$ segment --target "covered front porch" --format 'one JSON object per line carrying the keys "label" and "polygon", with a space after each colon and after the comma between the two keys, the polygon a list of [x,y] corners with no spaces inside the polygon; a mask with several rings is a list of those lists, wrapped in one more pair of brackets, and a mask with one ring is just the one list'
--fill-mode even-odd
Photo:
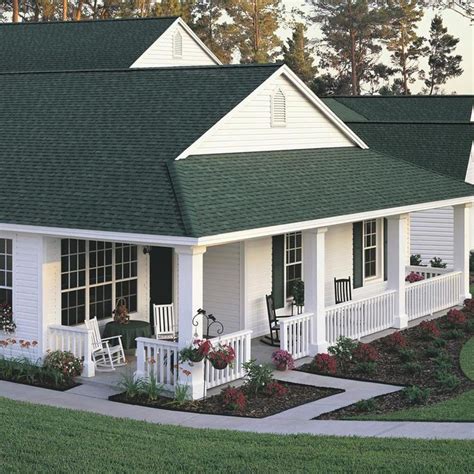
{"label": "covered front porch", "polygon": [[[409,214],[383,215],[360,221],[330,225],[324,227],[295,229],[286,234],[271,234],[217,245],[199,246],[174,246],[172,252],[172,264],[166,280],[171,282],[171,297],[175,312],[178,337],[174,342],[152,338],[137,338],[135,376],[145,377],[154,372],[158,381],[171,391],[178,385],[188,384],[192,398],[201,398],[205,390],[239,379],[244,375],[242,364],[254,357],[252,340],[257,341],[269,332],[269,320],[265,300],[266,295],[282,291],[282,304],[277,307],[277,315],[288,315],[291,311],[291,281],[302,279],[305,285],[304,306],[292,316],[279,318],[280,348],[289,352],[297,359],[323,352],[341,336],[357,339],[391,328],[404,328],[411,321],[457,305],[469,295],[468,263],[469,219],[470,205],[455,205],[455,256],[453,268],[445,269],[409,266]],[[236,353],[236,363],[223,370],[216,370],[207,362],[178,368],[177,364],[179,351],[204,335],[201,318],[195,326],[191,320],[200,308],[214,314],[225,326],[222,334],[211,333],[212,341],[230,345]],[[70,350],[85,361],[84,376],[94,376],[95,368],[92,359],[92,343],[89,331],[81,325],[71,326],[53,324],[48,326],[48,348]],[[352,300],[335,305],[334,278],[346,278],[352,276]],[[138,296],[145,319],[149,318],[150,293],[148,289],[148,305]],[[412,271],[424,278],[412,284],[404,280]],[[147,287],[141,283],[151,280],[149,269],[138,280],[138,288]],[[142,250],[144,267],[150,269],[150,258]],[[274,348],[267,345],[268,362]]]}

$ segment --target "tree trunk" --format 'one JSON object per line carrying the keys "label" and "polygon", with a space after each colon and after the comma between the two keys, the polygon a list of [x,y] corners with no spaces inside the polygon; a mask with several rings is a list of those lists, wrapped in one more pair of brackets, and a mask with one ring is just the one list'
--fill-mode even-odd
{"label": "tree trunk", "polygon": [[81,20],[83,4],[83,0],[78,0],[77,8],[75,14],[75,19],[76,21],[80,21]]}
{"label": "tree trunk", "polygon": [[351,65],[351,85],[352,95],[358,95],[358,84],[357,71],[356,50],[356,46],[355,31],[351,30],[350,34],[351,42],[351,55],[350,59]]}
{"label": "tree trunk", "polygon": [[259,21],[258,4],[258,0],[254,0],[253,4],[254,4],[253,20],[254,22],[254,62],[256,58],[259,50],[260,40]]}
{"label": "tree trunk", "polygon": [[19,21],[19,0],[13,0],[12,4],[13,10],[13,15],[12,20],[14,23],[18,23]]}
{"label": "tree trunk", "polygon": [[67,21],[68,17],[68,0],[63,0],[63,4],[62,13],[63,13],[62,17],[63,21]]}

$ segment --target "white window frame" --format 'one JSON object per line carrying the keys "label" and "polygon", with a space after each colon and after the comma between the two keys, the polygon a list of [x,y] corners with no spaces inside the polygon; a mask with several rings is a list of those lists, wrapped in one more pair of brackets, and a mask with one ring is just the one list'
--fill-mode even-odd
{"label": "white window frame", "polygon": [[[14,242],[12,238],[4,237],[0,237],[0,240],[5,241],[5,253],[1,252],[0,255],[4,256],[6,264],[5,263],[5,268],[0,268],[0,271],[7,273],[11,273],[11,286],[7,285],[7,280],[4,285],[0,285],[0,289],[3,290],[11,291],[11,303],[13,307],[14,300],[13,296],[14,276]],[[7,248],[7,241],[9,241],[11,245],[11,253],[8,253]],[[8,269],[7,261],[9,256],[11,259],[11,270]],[[1,300],[0,304],[3,303]]]}
{"label": "white window frame", "polygon": [[[117,301],[116,288],[117,283],[135,280],[137,281],[137,310],[129,313],[132,315],[138,313],[139,284],[138,286],[139,271],[138,267],[139,261],[138,253],[139,247],[133,244],[129,244],[120,242],[112,242],[112,271],[111,280],[92,284],[90,281],[90,240],[85,240],[85,285],[64,289],[61,288],[61,294],[76,291],[84,290],[85,294],[85,319],[86,321],[95,316],[90,314],[90,289],[103,286],[112,285],[112,310],[115,309],[115,305]],[[136,263],[137,269],[136,276],[132,276],[127,278],[116,278],[116,245],[118,244],[129,245],[137,248],[137,253],[136,260],[130,260],[129,263]],[[107,322],[112,320],[112,314],[110,317],[104,318],[99,320],[99,323]],[[64,273],[71,274],[70,268],[67,272],[62,272],[62,262],[61,265],[61,280]],[[84,241],[84,239],[63,239],[68,240]],[[61,302],[61,323],[62,321],[62,300]],[[61,258],[63,257],[62,250],[61,252]],[[93,268],[103,268],[97,266]],[[94,241],[95,242],[102,242],[100,241]]]}
{"label": "white window frame", "polygon": [[[362,226],[362,261],[363,277],[363,281],[369,283],[378,281],[382,279],[383,271],[383,265],[382,261],[384,236],[383,235],[383,221],[380,219],[368,219],[363,221]],[[366,277],[366,271],[365,267],[366,261],[366,250],[371,248],[375,248],[376,268],[376,273],[372,276]],[[366,230],[366,223],[370,221],[375,221],[376,228],[375,231],[375,235],[376,241],[375,246],[367,246],[367,248],[365,244]]]}
{"label": "white window frame", "polygon": [[[288,281],[287,276],[287,268],[292,266],[301,265],[301,279],[303,279],[303,237],[301,231],[296,231],[298,232],[293,232],[284,234],[284,300],[287,301],[290,297],[287,292],[287,286]],[[294,262],[288,263],[288,250],[297,250],[299,249],[301,250],[301,259]],[[301,245],[293,248],[288,248],[288,240],[289,236],[294,235],[296,236],[299,233],[301,241]]]}
{"label": "white window frame", "polygon": [[[173,58],[178,59],[182,59],[183,57],[183,35],[180,30],[176,30],[173,35],[172,40],[172,54]],[[180,50],[178,52],[177,49],[177,38],[179,38],[180,42],[179,46]]]}
{"label": "white window frame", "polygon": [[[285,92],[281,88],[277,88],[272,94],[270,98],[271,110],[271,126],[276,128],[281,127],[287,127],[288,115],[287,98]],[[275,119],[275,99],[277,95],[281,95],[283,97],[284,113],[284,119],[283,121]]]}

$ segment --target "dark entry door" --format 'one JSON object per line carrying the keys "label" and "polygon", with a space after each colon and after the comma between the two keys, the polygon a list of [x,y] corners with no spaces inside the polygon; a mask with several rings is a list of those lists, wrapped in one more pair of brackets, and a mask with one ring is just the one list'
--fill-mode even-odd
{"label": "dark entry door", "polygon": [[150,320],[153,324],[153,304],[172,304],[173,295],[173,249],[166,247],[152,247],[150,254]]}

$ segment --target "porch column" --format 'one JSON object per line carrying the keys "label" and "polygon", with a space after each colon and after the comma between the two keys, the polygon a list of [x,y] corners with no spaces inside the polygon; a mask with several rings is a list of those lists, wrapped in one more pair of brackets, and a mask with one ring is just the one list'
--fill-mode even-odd
{"label": "porch column", "polygon": [[310,354],[314,355],[327,352],[328,344],[326,340],[325,294],[325,235],[328,228],[320,228],[303,231],[303,280],[305,284],[305,311],[313,314],[310,327]]}
{"label": "porch column", "polygon": [[460,271],[463,273],[460,291],[460,302],[467,298],[471,298],[469,280],[469,264],[470,242],[470,215],[472,204],[465,204],[454,206],[454,238],[453,261],[454,271]]}
{"label": "porch column", "polygon": [[403,214],[401,215],[391,216],[387,218],[388,245],[387,260],[386,264],[388,265],[387,272],[388,286],[389,290],[394,290],[397,292],[395,302],[394,327],[400,329],[408,326],[408,317],[406,313],[405,302],[406,297],[405,292],[405,285],[407,254],[407,223],[408,215]]}
{"label": "porch column", "polygon": [[[202,338],[202,318],[196,318],[198,325],[194,326],[192,322],[192,318],[203,305],[203,255],[206,251],[206,247],[179,247],[175,248],[177,256],[178,270],[178,320],[179,328],[178,351],[191,344],[193,340]],[[180,368],[192,372],[188,376],[181,370],[178,376],[180,384],[189,386],[189,397],[193,399],[198,399],[203,397],[204,380],[204,362],[192,364],[192,366],[186,363]]]}

